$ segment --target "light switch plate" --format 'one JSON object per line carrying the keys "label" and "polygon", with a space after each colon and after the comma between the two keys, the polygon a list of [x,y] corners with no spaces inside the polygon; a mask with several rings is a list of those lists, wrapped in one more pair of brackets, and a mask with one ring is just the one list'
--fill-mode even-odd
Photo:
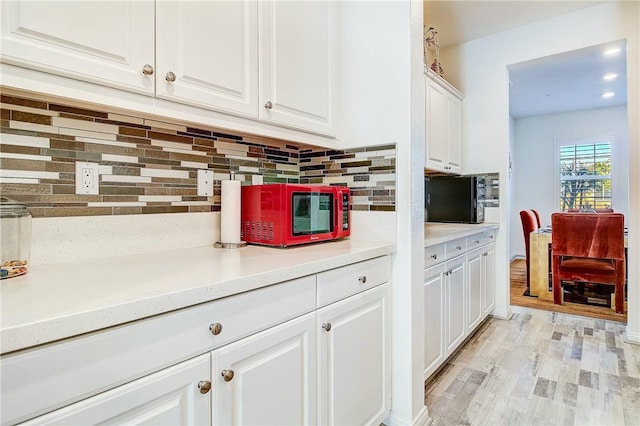
{"label": "light switch plate", "polygon": [[209,170],[199,169],[197,171],[197,196],[213,196],[213,171]]}
{"label": "light switch plate", "polygon": [[75,166],[75,193],[81,195],[87,194],[94,195],[99,195],[99,164],[95,163],[76,161]]}

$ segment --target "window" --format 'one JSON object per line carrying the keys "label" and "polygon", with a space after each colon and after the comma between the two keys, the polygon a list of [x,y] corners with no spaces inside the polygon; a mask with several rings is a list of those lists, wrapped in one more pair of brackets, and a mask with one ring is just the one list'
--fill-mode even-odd
{"label": "window", "polygon": [[560,206],[561,210],[577,209],[588,210],[611,207],[611,142],[599,142],[597,143],[565,145],[559,145]]}

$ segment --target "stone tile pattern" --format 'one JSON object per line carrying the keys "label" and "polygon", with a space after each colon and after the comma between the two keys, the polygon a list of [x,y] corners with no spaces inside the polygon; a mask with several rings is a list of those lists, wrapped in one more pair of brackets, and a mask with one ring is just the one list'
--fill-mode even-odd
{"label": "stone tile pattern", "polygon": [[[265,183],[301,183],[346,184],[353,190],[352,209],[357,210],[395,210],[395,145],[346,150],[334,150],[203,126],[197,126],[167,119],[152,119],[142,114],[117,112],[106,107],[91,105],[78,107],[52,100],[44,101],[31,98],[27,94],[18,96],[2,94],[0,108],[0,193],[4,196],[25,203],[34,217],[65,217],[69,216],[204,212],[220,210],[220,181],[228,178],[231,171],[236,173],[235,178],[249,185],[252,175],[262,175]],[[75,195],[75,161],[99,162],[99,195]],[[210,197],[197,196],[197,169],[208,169],[214,171],[214,195]]]}
{"label": "stone tile pattern", "polygon": [[513,307],[514,315],[510,322],[491,318],[483,327],[441,371],[427,381],[425,386],[426,404],[435,425],[640,425],[640,346],[624,342],[624,323],[518,307]]}

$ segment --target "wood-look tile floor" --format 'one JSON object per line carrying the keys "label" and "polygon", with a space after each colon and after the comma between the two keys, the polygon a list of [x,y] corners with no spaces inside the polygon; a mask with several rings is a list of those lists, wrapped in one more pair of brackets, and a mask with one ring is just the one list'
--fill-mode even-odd
{"label": "wood-look tile floor", "polygon": [[425,384],[426,404],[434,425],[640,425],[640,346],[623,342],[624,324],[619,322],[513,306],[514,315],[511,320],[489,319],[456,356],[449,360],[444,369]]}

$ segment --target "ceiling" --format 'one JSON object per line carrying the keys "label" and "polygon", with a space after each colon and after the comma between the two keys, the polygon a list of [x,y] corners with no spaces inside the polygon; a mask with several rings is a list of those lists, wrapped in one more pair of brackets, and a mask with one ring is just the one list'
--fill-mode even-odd
{"label": "ceiling", "polygon": [[[613,106],[626,104],[626,59],[624,43],[620,41],[621,53],[616,56],[604,56],[601,51],[610,45],[596,46],[533,60],[509,66],[510,86],[510,114],[515,118]],[[424,3],[425,27],[433,26],[438,32],[438,40],[441,47],[451,46],[584,8],[593,6],[603,1],[464,1],[428,1]],[[618,79],[606,83],[602,78],[605,73],[618,73]],[[600,96],[605,90],[617,93],[613,98],[604,99]]]}

